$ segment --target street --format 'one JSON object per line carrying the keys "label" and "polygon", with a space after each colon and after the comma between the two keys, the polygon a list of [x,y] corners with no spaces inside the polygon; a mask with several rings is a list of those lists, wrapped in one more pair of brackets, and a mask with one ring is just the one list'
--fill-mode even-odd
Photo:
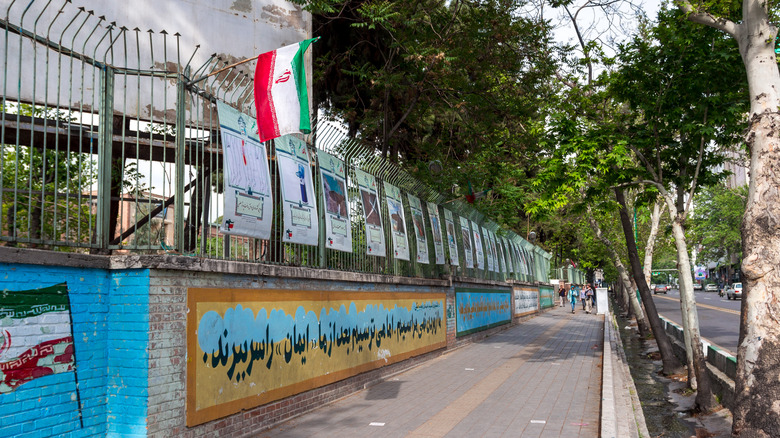
{"label": "street", "polygon": [[[736,355],[738,343],[741,300],[727,300],[725,296],[720,298],[716,292],[708,292],[696,291],[695,297],[698,313],[701,335],[714,344]],[[679,298],[679,293],[678,289],[672,289],[666,295],[662,294],[654,295],[654,301],[660,315],[682,326]]]}

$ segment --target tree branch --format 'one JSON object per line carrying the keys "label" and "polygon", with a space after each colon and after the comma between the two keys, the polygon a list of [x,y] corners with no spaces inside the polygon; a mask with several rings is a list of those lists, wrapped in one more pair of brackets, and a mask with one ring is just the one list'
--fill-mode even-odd
{"label": "tree branch", "polygon": [[675,0],[675,2],[682,10],[688,14],[688,20],[696,23],[705,25],[722,31],[727,33],[735,39],[738,37],[739,29],[738,25],[732,21],[724,18],[713,15],[709,13],[696,10],[690,2],[686,0]]}

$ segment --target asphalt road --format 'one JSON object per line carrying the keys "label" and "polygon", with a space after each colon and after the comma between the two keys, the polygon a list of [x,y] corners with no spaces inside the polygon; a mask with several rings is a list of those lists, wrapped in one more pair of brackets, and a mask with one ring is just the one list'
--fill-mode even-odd
{"label": "asphalt road", "polygon": [[[741,300],[727,300],[725,296],[720,298],[716,292],[695,292],[701,335],[712,343],[736,355],[738,345],[739,327]],[[654,295],[654,301],[660,315],[682,326],[681,315],[678,290],[670,290],[666,295],[662,294]]]}

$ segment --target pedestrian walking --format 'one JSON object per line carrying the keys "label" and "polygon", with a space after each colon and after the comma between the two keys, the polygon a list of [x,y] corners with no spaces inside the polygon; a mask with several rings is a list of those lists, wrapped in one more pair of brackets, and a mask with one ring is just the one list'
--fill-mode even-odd
{"label": "pedestrian walking", "polygon": [[564,306],[564,302],[567,294],[566,291],[565,286],[566,285],[562,284],[561,285],[558,292],[559,294],[559,307],[563,307]]}
{"label": "pedestrian walking", "polygon": [[587,284],[585,287],[581,287],[580,290],[580,299],[582,306],[583,311],[587,310],[586,309],[586,290]]}
{"label": "pedestrian walking", "polygon": [[586,285],[585,287],[586,301],[586,305],[585,310],[588,314],[592,313],[593,291],[593,290],[590,285]]}
{"label": "pedestrian walking", "polygon": [[569,300],[571,304],[572,312],[574,315],[575,311],[575,307],[577,302],[579,298],[579,292],[575,287],[573,284],[570,286],[569,295]]}

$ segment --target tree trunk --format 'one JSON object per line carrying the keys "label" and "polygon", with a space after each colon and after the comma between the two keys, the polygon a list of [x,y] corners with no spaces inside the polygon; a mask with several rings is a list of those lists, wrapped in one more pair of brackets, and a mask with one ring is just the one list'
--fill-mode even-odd
{"label": "tree trunk", "polygon": [[[604,244],[613,260],[622,284],[627,288],[631,288],[631,280],[627,271],[615,249],[612,243],[603,233],[601,229],[589,211],[587,218],[597,238]],[[635,316],[640,336],[644,339],[651,330],[642,311],[636,295],[632,293],[630,296],[630,308],[633,312]]]}
{"label": "tree trunk", "polygon": [[652,265],[655,242],[659,229],[660,220],[664,204],[661,202],[655,202],[653,206],[653,210],[651,214],[651,228],[645,249],[644,267],[643,271],[645,280],[649,285],[651,282]]}
{"label": "tree trunk", "polygon": [[[673,353],[672,346],[664,330],[650,292],[646,282],[641,282],[644,284],[639,284],[639,291],[646,310],[645,315],[649,322],[660,351],[662,357],[663,371],[664,375],[679,374],[682,370],[682,366]],[[640,278],[643,276],[633,232],[630,218],[626,209],[626,204],[624,194],[622,188],[614,188],[616,199],[621,207],[619,210],[621,222],[627,246],[631,269],[631,271],[635,278]]]}
{"label": "tree trunk", "polygon": [[691,344],[685,348],[690,352],[696,379],[696,388],[697,392],[695,404],[696,409],[702,412],[711,412],[717,405],[712,390],[699,330],[698,316],[693,289],[692,269],[688,255],[684,232],[679,213],[672,223],[672,227],[677,253],[679,274],[682,286],[680,290],[680,301],[683,320],[687,322],[687,330]]}
{"label": "tree trunk", "polygon": [[743,283],[742,312],[738,356],[733,433],[748,436],[776,436],[780,428],[780,380],[777,375],[780,364],[780,121],[780,74],[773,49],[778,29],[769,22],[766,3],[755,0],[745,0],[743,4],[743,20],[739,25],[738,42],[747,73],[750,91],[751,115],[747,141],[751,152],[749,197],[742,227],[743,253],[742,271],[744,275]]}

